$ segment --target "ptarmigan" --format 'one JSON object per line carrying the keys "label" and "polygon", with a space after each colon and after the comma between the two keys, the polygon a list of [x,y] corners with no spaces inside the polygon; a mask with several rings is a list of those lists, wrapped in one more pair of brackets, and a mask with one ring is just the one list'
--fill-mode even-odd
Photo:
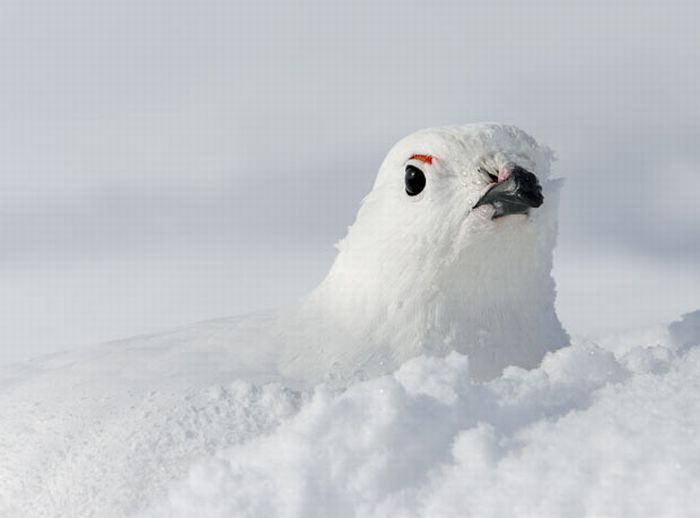
{"label": "ptarmigan", "polygon": [[[549,178],[550,152],[517,127],[495,124],[479,124],[419,131],[403,139],[391,149],[347,236],[338,245],[338,256],[323,283],[296,307],[258,315],[204,323],[167,334],[108,344],[76,352],[56,355],[0,371],[0,459],[0,514],[13,511],[21,515],[121,515],[133,513],[161,495],[170,480],[183,475],[194,458],[271,428],[295,406],[295,396],[289,391],[289,408],[275,404],[262,414],[241,403],[255,397],[264,406],[267,391],[288,392],[289,388],[325,381],[336,386],[389,372],[409,358],[422,354],[444,355],[454,350],[468,354],[472,376],[479,381],[497,376],[506,365],[536,366],[546,352],[567,344],[568,338],[555,315],[552,251],[555,242],[558,182]],[[234,381],[278,382],[254,393]]]}

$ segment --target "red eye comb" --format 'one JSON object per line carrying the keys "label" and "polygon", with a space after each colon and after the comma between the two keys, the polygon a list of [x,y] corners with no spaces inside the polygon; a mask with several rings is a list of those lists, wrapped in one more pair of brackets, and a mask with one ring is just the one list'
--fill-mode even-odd
{"label": "red eye comb", "polygon": [[434,158],[433,157],[429,155],[419,154],[415,154],[411,156],[409,160],[416,160],[424,163],[429,165],[433,163]]}

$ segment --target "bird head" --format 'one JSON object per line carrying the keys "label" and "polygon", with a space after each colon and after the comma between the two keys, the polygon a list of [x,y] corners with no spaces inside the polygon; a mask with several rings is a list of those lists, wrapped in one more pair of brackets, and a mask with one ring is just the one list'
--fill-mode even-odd
{"label": "bird head", "polygon": [[539,225],[550,184],[548,178],[551,153],[523,131],[513,126],[497,124],[474,124],[418,131],[402,139],[392,148],[383,162],[372,190],[365,200],[356,222],[346,240],[353,240],[353,248],[380,249],[386,258],[386,246],[421,261],[444,261],[461,253],[477,241],[489,241],[501,247],[507,235]]}

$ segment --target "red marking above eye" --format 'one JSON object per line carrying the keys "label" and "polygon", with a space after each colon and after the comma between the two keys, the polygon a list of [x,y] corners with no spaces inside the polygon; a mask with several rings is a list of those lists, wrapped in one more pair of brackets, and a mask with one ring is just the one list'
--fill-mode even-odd
{"label": "red marking above eye", "polygon": [[431,165],[434,159],[433,157],[429,155],[419,154],[415,154],[411,156],[409,160],[415,160]]}

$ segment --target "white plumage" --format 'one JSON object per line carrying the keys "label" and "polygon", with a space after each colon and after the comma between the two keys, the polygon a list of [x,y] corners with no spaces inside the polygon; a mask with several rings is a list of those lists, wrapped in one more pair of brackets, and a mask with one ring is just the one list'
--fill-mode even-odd
{"label": "white plumage", "polygon": [[[263,416],[239,407],[235,386],[223,396],[211,386],[226,386],[237,379],[259,382],[277,381],[276,390],[325,381],[338,385],[392,371],[409,358],[422,354],[445,355],[454,350],[468,354],[472,376],[477,379],[494,378],[507,364],[534,368],[546,353],[569,342],[554,312],[555,285],[550,274],[556,233],[557,182],[549,178],[550,152],[514,126],[479,124],[420,131],[400,141],[389,153],[347,236],[338,245],[339,254],[323,283],[296,307],[248,317],[207,322],[165,335],[135,339],[51,357],[0,373],[0,403],[5,417],[0,424],[0,509],[40,515],[41,510],[66,511],[84,507],[97,514],[126,513],[158,496],[171,478],[182,476],[193,459],[272,427],[291,410],[275,407]],[[507,164],[517,164],[538,176],[546,202],[528,214],[492,219],[493,207],[472,208],[492,186],[484,171],[497,175]],[[425,189],[416,196],[407,196],[404,180],[406,164],[420,166],[426,177]]]}
{"label": "white plumage", "polygon": [[[382,164],[373,189],[365,199],[354,223],[338,246],[339,253],[327,277],[292,317],[303,322],[303,337],[283,356],[282,371],[316,381],[328,372],[344,378],[355,375],[375,375],[393,369],[409,358],[423,353],[443,355],[455,350],[469,355],[472,375],[479,380],[494,377],[507,365],[535,367],[547,351],[568,344],[568,338],[557,319],[554,308],[555,289],[551,274],[553,249],[557,230],[558,181],[549,179],[551,153],[524,132],[510,125],[478,124],[417,131],[396,144]],[[545,204],[527,215],[516,215],[492,220],[493,207],[472,208],[490,186],[483,171],[497,172],[513,162],[537,174],[543,187]],[[421,164],[426,176],[426,187],[417,197],[407,196],[404,187],[404,168],[413,155],[433,157],[432,164]],[[310,322],[323,323],[323,333],[319,333]]]}

